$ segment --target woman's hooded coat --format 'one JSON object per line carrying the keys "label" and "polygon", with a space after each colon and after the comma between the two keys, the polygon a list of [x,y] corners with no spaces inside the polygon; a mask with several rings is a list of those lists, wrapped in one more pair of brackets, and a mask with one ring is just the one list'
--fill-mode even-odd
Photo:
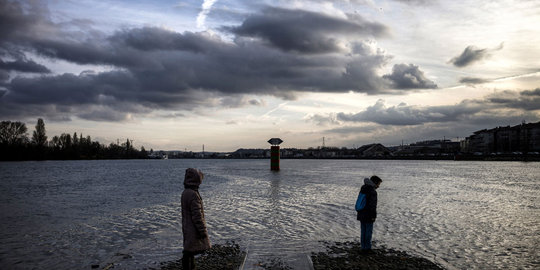
{"label": "woman's hooded coat", "polygon": [[181,200],[182,214],[182,222],[183,242],[184,250],[192,252],[201,252],[211,248],[210,240],[209,239],[205,221],[203,204],[202,199],[198,191],[199,186],[202,182],[203,176],[199,170],[191,168],[187,168],[185,176],[184,183],[185,188],[182,194]]}

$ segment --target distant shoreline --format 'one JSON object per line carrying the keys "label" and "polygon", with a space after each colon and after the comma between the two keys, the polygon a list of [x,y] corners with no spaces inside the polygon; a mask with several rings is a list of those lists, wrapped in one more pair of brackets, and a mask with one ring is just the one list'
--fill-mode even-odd
{"label": "distant shoreline", "polygon": [[[371,157],[314,157],[280,157],[281,160],[287,160],[291,159],[298,160],[311,160],[315,159],[326,160],[436,160],[434,161],[441,160],[468,161],[525,161],[530,162],[540,161],[540,155],[485,155],[463,154],[457,155],[439,155],[431,156],[427,155],[423,156],[393,156]],[[169,159],[246,159],[271,159],[268,157],[221,157],[206,156],[204,157],[169,157]]]}
{"label": "distant shoreline", "polygon": [[[493,161],[505,161],[528,162],[540,162],[540,156],[480,156],[469,155],[465,156],[422,156],[400,157],[323,157],[282,157],[281,160],[402,160],[449,161],[484,161],[488,162]],[[1,160],[0,162],[34,161],[65,161],[88,160],[157,160],[153,158],[105,158],[103,159],[25,159]],[[202,159],[231,160],[270,160],[270,158],[262,157],[176,157],[167,159]]]}

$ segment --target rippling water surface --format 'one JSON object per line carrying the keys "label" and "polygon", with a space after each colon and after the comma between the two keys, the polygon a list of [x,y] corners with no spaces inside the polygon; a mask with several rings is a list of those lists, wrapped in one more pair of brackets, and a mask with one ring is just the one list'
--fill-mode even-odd
{"label": "rippling water surface", "polygon": [[115,263],[115,269],[140,269],[158,267],[160,262],[181,258],[182,247],[180,203],[184,170],[188,167],[201,168],[206,176],[200,190],[204,202],[211,240],[216,244],[234,239],[250,252],[249,260],[263,260],[279,257],[287,261],[320,249],[322,245],[319,241],[337,241],[358,240],[360,227],[353,206],[364,177],[377,173],[384,181],[379,189],[378,217],[374,231],[375,245],[396,248],[436,261],[451,269],[540,269],[540,163],[498,162],[404,161],[332,160],[282,160],[280,172],[270,172],[268,160],[137,160],[133,161],[61,161],[0,163],[0,269],[90,269],[92,265]]}

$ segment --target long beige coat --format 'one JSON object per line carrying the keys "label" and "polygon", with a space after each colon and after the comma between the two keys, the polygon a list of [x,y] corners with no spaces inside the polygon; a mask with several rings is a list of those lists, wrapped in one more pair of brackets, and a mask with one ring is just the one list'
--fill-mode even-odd
{"label": "long beige coat", "polygon": [[184,250],[192,252],[201,252],[211,248],[210,240],[209,239],[204,214],[204,209],[202,199],[198,191],[198,187],[202,183],[203,175],[198,169],[188,168],[185,175],[184,184],[185,188],[182,194],[181,200],[182,214],[182,222],[183,242]]}

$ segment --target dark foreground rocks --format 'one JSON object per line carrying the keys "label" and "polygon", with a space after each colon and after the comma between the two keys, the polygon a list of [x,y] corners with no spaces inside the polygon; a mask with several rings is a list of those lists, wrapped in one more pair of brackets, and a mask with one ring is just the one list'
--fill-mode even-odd
{"label": "dark foreground rocks", "polygon": [[[314,270],[346,270],[351,269],[360,270],[364,269],[375,270],[381,269],[390,270],[443,270],[444,268],[428,259],[412,256],[404,252],[391,249],[383,248],[374,249],[373,252],[367,254],[362,252],[360,243],[356,242],[322,242],[327,250],[323,252],[315,252],[310,255]],[[237,243],[232,242],[222,245],[216,244],[208,251],[201,255],[196,257],[196,267],[200,270],[206,270],[221,269],[225,270],[232,269],[236,270],[243,265],[246,255]],[[293,268],[284,261],[279,258],[275,258],[267,261],[261,262],[257,265],[260,269],[269,270],[292,270]],[[181,258],[179,260],[161,263],[161,270],[182,270],[182,265]]]}
{"label": "dark foreground rocks", "polygon": [[[239,245],[233,242],[222,245],[217,244],[203,254],[195,257],[196,265],[196,269],[201,270],[213,270],[218,269],[229,270],[238,269],[243,262],[245,257],[245,252],[241,250]],[[178,270],[182,269],[182,260],[180,259],[175,261],[161,263],[161,270]]]}
{"label": "dark foreground rocks", "polygon": [[311,257],[313,264],[314,270],[327,270],[338,269],[342,270],[353,269],[366,269],[375,270],[379,269],[392,270],[421,270],[442,270],[444,268],[424,258],[414,257],[403,252],[385,248],[375,249],[370,253],[363,253],[359,242],[337,242],[335,243],[325,243],[326,247],[326,252],[312,253]]}

